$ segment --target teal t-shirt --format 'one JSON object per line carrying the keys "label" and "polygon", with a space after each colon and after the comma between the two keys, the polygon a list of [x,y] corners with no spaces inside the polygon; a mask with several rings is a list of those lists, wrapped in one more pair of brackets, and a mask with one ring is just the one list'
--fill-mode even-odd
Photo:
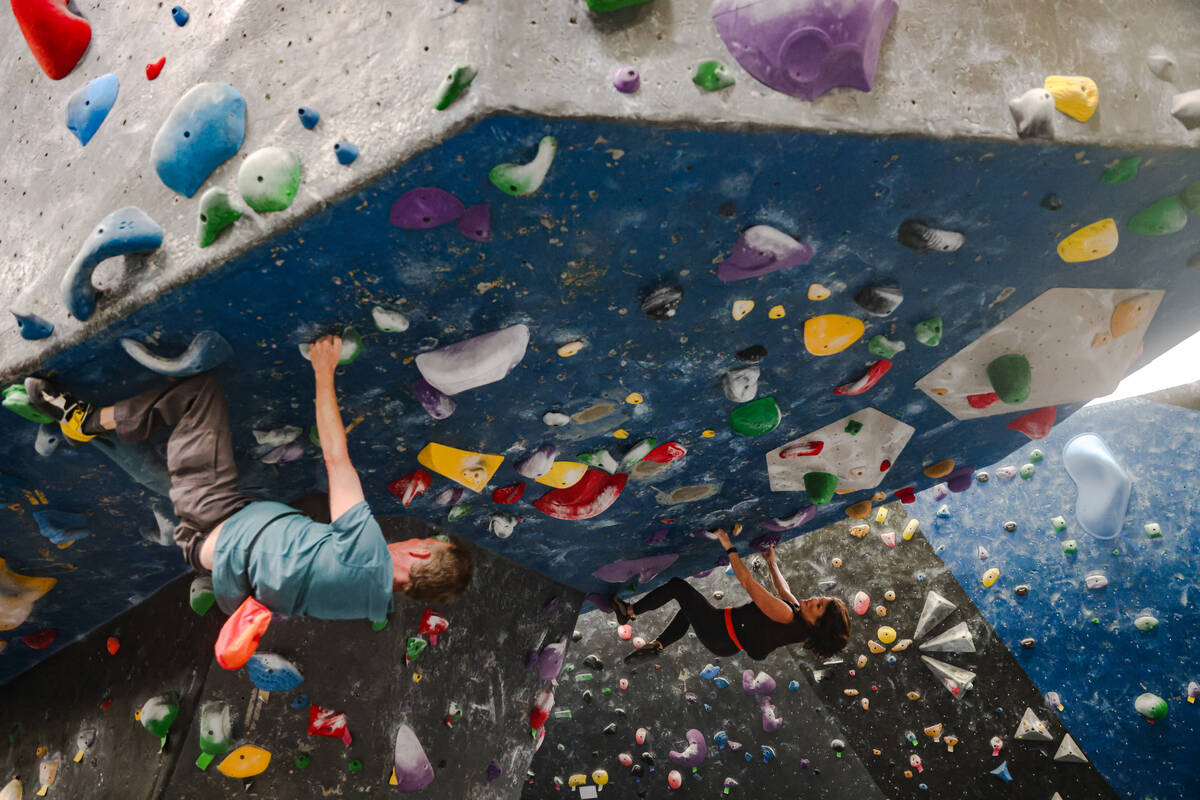
{"label": "teal t-shirt", "polygon": [[365,501],[359,502],[329,524],[319,523],[300,513],[284,517],[263,528],[271,519],[296,510],[281,503],[262,501],[245,506],[226,521],[217,541],[213,562],[214,589],[220,608],[231,614],[250,594],[277,614],[332,619],[353,619],[384,620],[392,607],[393,563],[381,530]]}

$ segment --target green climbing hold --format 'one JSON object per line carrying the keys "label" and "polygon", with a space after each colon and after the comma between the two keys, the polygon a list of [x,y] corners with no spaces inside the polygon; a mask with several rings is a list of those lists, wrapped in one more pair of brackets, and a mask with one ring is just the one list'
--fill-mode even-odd
{"label": "green climbing hold", "polygon": [[23,384],[14,384],[4,389],[2,405],[7,409],[30,421],[42,424],[54,422],[55,420],[32,406]]}
{"label": "green climbing hold", "polygon": [[838,482],[838,477],[834,474],[823,472],[808,472],[804,476],[805,491],[810,502],[816,505],[826,505],[833,499]]}
{"label": "green climbing hold", "polygon": [[376,621],[371,621],[371,627],[373,631],[378,632],[383,630],[387,627],[388,623],[387,619]]}
{"label": "green climbing hold", "polygon": [[1020,354],[1010,353],[992,360],[985,369],[993,389],[1000,400],[1008,404],[1019,404],[1024,402],[1030,397],[1032,382],[1031,368],[1027,358]]}
{"label": "green climbing hold", "polygon": [[427,646],[427,641],[421,637],[409,637],[406,643],[406,659],[409,661],[416,659],[423,651]]}
{"label": "green climbing hold", "polygon": [[195,577],[191,584],[189,594],[189,602],[192,609],[198,616],[204,616],[212,607],[216,601],[213,580],[208,576]]}
{"label": "green climbing hold", "polygon": [[1022,479],[1027,480],[1032,477],[1035,471],[1035,466],[1031,463],[1026,463],[1021,466],[1018,472],[1019,475]]}
{"label": "green climbing hold", "polygon": [[729,415],[729,423],[733,433],[744,436],[755,436],[762,435],[771,431],[777,427],[781,419],[781,413],[776,402],[773,397],[764,397],[739,406]]}
{"label": "green climbing hold", "polygon": [[289,149],[272,146],[257,150],[244,161],[238,173],[237,185],[245,203],[258,212],[272,212],[286,210],[295,198],[301,179],[301,165],[298,156]]}
{"label": "green climbing hold", "polygon": [[580,673],[574,676],[575,682],[583,682],[590,681],[594,679],[594,675],[590,673]]}
{"label": "green climbing hold", "polygon": [[863,426],[861,422],[851,419],[853,420],[848,421],[844,429],[844,432],[850,435],[856,435],[862,430]]}
{"label": "green climbing hold", "polygon": [[602,695],[610,695],[614,692],[613,691],[611,687],[606,687],[601,690]]}
{"label": "green climbing hold", "polygon": [[693,83],[708,92],[717,91],[732,86],[737,82],[729,70],[722,62],[715,60],[701,61],[697,66],[693,76]]}
{"label": "green climbing hold", "polygon": [[1186,208],[1194,213],[1200,213],[1200,180],[1195,180],[1183,189],[1179,196],[1180,200]]}
{"label": "green climbing hold", "polygon": [[1035,448],[1029,452],[1029,462],[1036,464],[1042,462],[1044,458],[1044,452],[1039,448]]}
{"label": "green climbing hold", "polygon": [[201,753],[196,763],[199,768],[205,770],[216,756],[226,753],[232,745],[232,714],[230,704],[220,701],[204,702],[200,709],[199,742]]}
{"label": "green climbing hold", "polygon": [[1135,699],[1134,705],[1136,710],[1151,722],[1165,718],[1168,714],[1168,706],[1165,700],[1159,696],[1155,694],[1147,692],[1140,695]]}
{"label": "green climbing hold", "polygon": [[297,768],[302,770],[307,768],[311,763],[311,757],[307,754],[300,754],[295,760],[295,765]]}
{"label": "green climbing hold", "polygon": [[556,155],[558,143],[554,136],[545,136],[540,140],[535,158],[527,164],[504,163],[496,166],[489,173],[489,179],[498,189],[512,196],[525,196],[535,193],[543,183]]}
{"label": "green climbing hold", "polygon": [[234,206],[228,191],[218,187],[212,187],[201,196],[197,232],[198,247],[205,248],[212,244],[221,232],[242,217],[242,211]]}
{"label": "green climbing hold", "polygon": [[318,426],[314,424],[315,425],[310,426],[309,433],[309,441],[320,449],[321,445]]}
{"label": "green climbing hold", "polygon": [[466,504],[456,504],[451,507],[446,518],[450,521],[456,521],[466,517],[471,513],[471,507]]}
{"label": "green climbing hold", "polygon": [[919,322],[914,327],[914,333],[917,341],[928,346],[936,346],[940,344],[943,327],[942,317],[938,316],[933,318]]}
{"label": "green climbing hold", "polygon": [[455,66],[443,81],[439,88],[435,109],[440,111],[450,107],[473,81],[477,73],[476,69],[468,64],[460,64]]}
{"label": "green climbing hold", "polygon": [[356,758],[351,760],[348,764],[347,769],[351,772],[359,772],[363,770],[363,762],[359,759]]}
{"label": "green climbing hold", "polygon": [[906,349],[906,344],[902,341],[894,341],[887,338],[882,335],[875,335],[868,341],[868,349],[872,354],[889,359]]}
{"label": "green climbing hold", "polygon": [[581,462],[589,466],[598,468],[610,473],[615,473],[620,466],[616,459],[605,449],[602,448],[591,451],[586,451],[578,454],[577,458]]}
{"label": "green climbing hold", "polygon": [[648,2],[648,0],[587,0],[587,4],[590,10],[594,12],[608,12],[631,6]]}
{"label": "green climbing hold", "polygon": [[146,701],[138,713],[139,720],[145,729],[160,740],[160,752],[164,750],[169,731],[179,711],[179,697],[177,693],[172,691],[158,695]]}
{"label": "green climbing hold", "polygon": [[1121,160],[1113,166],[1105,170],[1102,174],[1100,180],[1104,184],[1118,184],[1123,183],[1135,177],[1137,174],[1141,159],[1140,157],[1129,157]]}
{"label": "green climbing hold", "polygon": [[1187,224],[1187,214],[1179,196],[1170,196],[1151,205],[1139,212],[1130,219],[1128,226],[1131,232],[1144,235],[1164,235],[1178,232]]}
{"label": "green climbing hold", "polygon": [[1078,548],[1076,540],[1072,539],[1062,541],[1062,549],[1065,554],[1073,555],[1078,552]]}
{"label": "green climbing hold", "polygon": [[[350,326],[341,331],[340,336],[342,341],[338,364],[345,365],[352,363],[362,352],[364,348],[363,338],[356,328]],[[310,360],[311,343],[305,342],[298,345],[299,352],[306,360]],[[315,443],[319,445],[319,440]]]}

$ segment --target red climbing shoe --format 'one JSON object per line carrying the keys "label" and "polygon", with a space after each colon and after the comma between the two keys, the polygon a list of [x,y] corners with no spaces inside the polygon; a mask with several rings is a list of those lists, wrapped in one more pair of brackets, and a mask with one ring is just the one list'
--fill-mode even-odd
{"label": "red climbing shoe", "polygon": [[255,652],[262,637],[270,625],[272,611],[252,597],[248,597],[223,625],[214,649],[218,663],[227,670],[234,670],[243,667]]}

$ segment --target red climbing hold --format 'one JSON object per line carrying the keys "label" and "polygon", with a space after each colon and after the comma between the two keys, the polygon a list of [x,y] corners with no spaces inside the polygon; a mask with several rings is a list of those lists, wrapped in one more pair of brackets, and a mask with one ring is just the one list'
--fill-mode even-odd
{"label": "red climbing hold", "polygon": [[578,520],[592,518],[604,512],[614,503],[621,493],[629,476],[625,473],[609,474],[603,470],[589,469],[581,480],[569,487],[551,490],[532,503],[536,508],[549,516],[566,520]]}
{"label": "red climbing hold", "polygon": [[310,719],[307,731],[310,735],[341,739],[347,748],[351,745],[352,739],[348,726],[346,714],[312,704],[310,708]]}
{"label": "red climbing hold", "polygon": [[271,619],[271,610],[252,597],[247,597],[223,625],[214,648],[217,661],[224,669],[231,670],[238,669],[245,665],[257,649],[259,642],[269,626]]}
{"label": "red climbing hold", "polygon": [[495,489],[492,494],[492,498],[495,503],[502,504],[511,504],[517,502],[522,496],[525,490],[526,486],[524,482],[520,482],[510,486]]}
{"label": "red climbing hold", "polygon": [[687,451],[685,447],[677,442],[673,441],[669,441],[659,445],[650,451],[642,460],[658,463],[668,463],[678,459],[686,455]]}
{"label": "red climbing hold", "polygon": [[165,56],[159,58],[157,61],[146,65],[146,75],[147,79],[153,81],[159,76],[165,64]]}
{"label": "red climbing hold", "polygon": [[879,469],[880,472],[887,472],[890,468],[892,466],[892,462],[886,458],[881,461]]}
{"label": "red climbing hold", "polygon": [[120,650],[120,641],[115,637],[108,637],[106,644],[106,648],[110,655],[114,655]]}
{"label": "red climbing hold", "polygon": [[838,395],[851,396],[861,395],[874,386],[891,367],[893,363],[887,359],[882,359],[873,363],[864,375],[854,382],[842,385],[834,389],[834,393]]}
{"label": "red climbing hold", "polygon": [[113,698],[111,696],[107,696],[102,702],[100,706],[102,710],[107,710],[111,706],[113,702]]}
{"label": "red climbing hold", "polygon": [[543,728],[544,724],[548,720],[550,713],[554,706],[555,698],[551,689],[546,688],[536,697],[530,713],[529,720],[531,729],[536,730]]}
{"label": "red climbing hold", "polygon": [[59,80],[67,76],[79,62],[87,48],[91,38],[91,26],[86,20],[68,10],[68,0],[10,0],[14,15],[30,50],[47,76],[54,80]]}
{"label": "red climbing hold", "polygon": [[388,484],[388,488],[397,498],[401,499],[403,505],[407,507],[415,498],[423,494],[430,486],[432,482],[432,475],[424,469],[418,469]]}
{"label": "red climbing hold", "polygon": [[998,395],[994,392],[968,395],[967,399],[970,406],[976,409],[985,409],[999,400]]}
{"label": "red climbing hold", "polygon": [[903,502],[901,503],[908,504],[915,502],[915,487],[909,486],[896,491],[895,496]]}
{"label": "red climbing hold", "polygon": [[25,636],[21,640],[29,647],[36,650],[42,650],[48,648],[55,640],[57,633],[57,629],[51,628],[39,632]]}
{"label": "red climbing hold", "polygon": [[437,637],[448,629],[449,625],[448,620],[441,616],[432,607],[426,607],[419,625],[419,634],[430,637],[430,645],[437,646]]}
{"label": "red climbing hold", "polygon": [[814,456],[820,454],[823,449],[823,441],[807,441],[785,446],[780,452],[780,458],[790,458],[804,456]]}
{"label": "red climbing hold", "polygon": [[1006,427],[1011,430],[1020,431],[1033,440],[1040,440],[1049,434],[1056,420],[1057,406],[1049,406],[1028,413],[1009,422]]}

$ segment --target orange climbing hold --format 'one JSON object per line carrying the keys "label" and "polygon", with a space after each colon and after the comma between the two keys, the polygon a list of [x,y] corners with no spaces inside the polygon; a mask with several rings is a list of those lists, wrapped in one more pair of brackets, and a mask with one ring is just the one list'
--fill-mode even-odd
{"label": "orange climbing hold", "polygon": [[955,463],[954,459],[946,459],[925,467],[923,471],[924,475],[931,478],[940,478],[946,476],[954,469]]}
{"label": "orange climbing hold", "polygon": [[818,356],[826,356],[838,353],[846,349],[861,337],[866,329],[864,323],[857,318],[835,314],[828,314],[807,319],[804,326],[804,335],[805,345],[809,352]]}
{"label": "orange climbing hold", "polygon": [[845,509],[845,513],[852,519],[865,519],[870,513],[872,506],[871,500],[864,500],[850,506]]}
{"label": "orange climbing hold", "polygon": [[239,669],[247,663],[256,650],[271,621],[271,610],[252,597],[247,597],[223,625],[214,648],[218,663],[225,669],[230,670]]}
{"label": "orange climbing hold", "polygon": [[231,778],[244,779],[253,777],[262,773],[268,768],[272,757],[269,751],[250,745],[244,745],[231,752],[218,766],[218,771]]}
{"label": "orange climbing hold", "polygon": [[108,637],[106,644],[107,650],[110,655],[114,655],[120,650],[120,641],[115,637]]}

